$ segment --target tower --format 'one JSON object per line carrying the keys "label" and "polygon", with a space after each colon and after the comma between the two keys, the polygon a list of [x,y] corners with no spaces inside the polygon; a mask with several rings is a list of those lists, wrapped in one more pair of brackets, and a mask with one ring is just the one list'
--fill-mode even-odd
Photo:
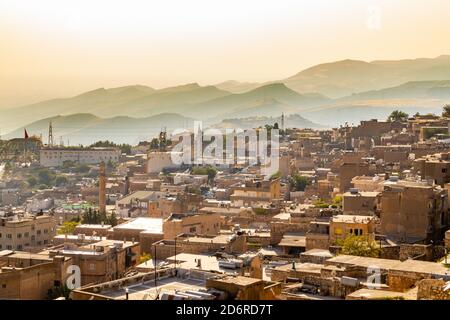
{"label": "tower", "polygon": [[284,113],[282,113],[281,120],[281,129],[284,134],[285,127],[284,126],[284,122],[285,118],[284,117]]}
{"label": "tower", "polygon": [[106,176],[105,163],[101,162],[100,166],[99,175],[99,213],[103,214],[106,213]]}
{"label": "tower", "polygon": [[54,142],[53,141],[53,133],[52,122],[49,123],[48,138],[48,146],[51,147],[52,147]]}

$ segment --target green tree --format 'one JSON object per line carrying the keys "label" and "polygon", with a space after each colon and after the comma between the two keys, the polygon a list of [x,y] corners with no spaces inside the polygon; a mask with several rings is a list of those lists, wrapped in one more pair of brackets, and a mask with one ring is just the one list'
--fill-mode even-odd
{"label": "green tree", "polygon": [[445,117],[450,118],[450,104],[446,104],[445,106],[444,104],[443,110],[442,117]]}
{"label": "green tree", "polygon": [[150,143],[150,149],[153,150],[158,150],[159,148],[159,139],[155,138],[153,138]]}
{"label": "green tree", "polygon": [[42,169],[38,171],[38,179],[40,184],[43,184],[48,186],[52,184],[55,178],[55,174],[47,169]]}
{"label": "green tree", "polygon": [[389,115],[388,120],[389,121],[396,121],[403,122],[407,121],[409,115],[408,114],[404,112],[399,110],[395,110]]}
{"label": "green tree", "polygon": [[270,180],[272,180],[280,178],[282,175],[281,171],[278,170],[277,172],[272,175],[271,174]]}
{"label": "green tree", "polygon": [[309,179],[307,177],[295,174],[291,179],[291,185],[293,186],[293,190],[296,191],[305,191],[306,188],[310,183]]}
{"label": "green tree", "polygon": [[115,213],[113,211],[107,221],[108,224],[114,227],[115,226],[118,224],[118,221]]}
{"label": "green tree", "polygon": [[58,234],[63,235],[68,234],[72,234],[74,231],[77,225],[79,225],[79,222],[71,221],[67,221],[62,224],[62,225],[58,230]]}
{"label": "green tree", "polygon": [[193,168],[192,173],[192,174],[197,175],[207,175],[208,177],[208,182],[211,183],[213,182],[215,177],[217,173],[217,169],[214,168],[210,166],[206,167],[197,167]]}
{"label": "green tree", "polygon": [[63,297],[68,300],[70,299],[70,294],[72,290],[69,289],[65,283],[63,286],[55,286],[51,289],[49,289],[47,295],[47,299],[52,300],[62,297]]}
{"label": "green tree", "polygon": [[36,177],[32,176],[30,176],[27,178],[27,182],[29,186],[29,187],[33,187],[37,185],[38,183],[38,179],[37,181]]}
{"label": "green tree", "polygon": [[55,180],[55,185],[59,187],[67,184],[68,180],[65,176],[57,176]]}
{"label": "green tree", "polygon": [[376,258],[380,256],[381,250],[378,243],[372,240],[365,236],[348,235],[345,239],[341,239],[337,241],[337,244],[342,247],[341,253],[343,254],[356,256],[369,257],[374,257]]}
{"label": "green tree", "polygon": [[150,254],[144,252],[140,255],[139,260],[139,264],[149,261],[152,258]]}
{"label": "green tree", "polygon": [[335,196],[332,200],[332,204],[335,205],[342,206],[343,198],[344,197],[337,195],[339,196]]}

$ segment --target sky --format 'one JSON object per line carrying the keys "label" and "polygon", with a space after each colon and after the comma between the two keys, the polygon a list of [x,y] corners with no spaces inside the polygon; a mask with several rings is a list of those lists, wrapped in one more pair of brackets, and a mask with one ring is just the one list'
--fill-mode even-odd
{"label": "sky", "polygon": [[157,88],[195,82],[204,85],[230,80],[261,82],[282,79],[317,64],[346,59],[355,59],[369,61],[380,59],[397,59],[427,57],[431,58],[450,53],[450,0],[272,0],[166,0],[162,1],[140,0],[115,1],[97,0],[0,0],[0,108],[11,107],[52,98],[67,97],[98,88],[140,84]]}

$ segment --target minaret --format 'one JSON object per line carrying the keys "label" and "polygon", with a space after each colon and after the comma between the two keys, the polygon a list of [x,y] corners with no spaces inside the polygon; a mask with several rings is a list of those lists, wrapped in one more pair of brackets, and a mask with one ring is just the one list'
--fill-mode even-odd
{"label": "minaret", "polygon": [[48,141],[48,145],[49,147],[53,147],[53,142],[54,144],[53,137],[53,133],[52,122],[49,123]]}
{"label": "minaret", "polygon": [[106,213],[106,180],[105,163],[101,162],[100,166],[99,175],[99,213]]}

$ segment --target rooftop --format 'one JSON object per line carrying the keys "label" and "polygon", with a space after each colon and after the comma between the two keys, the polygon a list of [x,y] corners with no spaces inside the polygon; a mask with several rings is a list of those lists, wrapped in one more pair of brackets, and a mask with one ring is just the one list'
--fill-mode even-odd
{"label": "rooftop", "polygon": [[332,222],[337,223],[367,223],[371,222],[374,218],[370,216],[350,215],[337,215],[332,218]]}
{"label": "rooftop", "polygon": [[162,234],[163,219],[161,218],[140,217],[133,220],[119,225],[113,228],[114,230],[119,229],[117,230],[124,229],[132,229],[145,231],[157,234]]}

